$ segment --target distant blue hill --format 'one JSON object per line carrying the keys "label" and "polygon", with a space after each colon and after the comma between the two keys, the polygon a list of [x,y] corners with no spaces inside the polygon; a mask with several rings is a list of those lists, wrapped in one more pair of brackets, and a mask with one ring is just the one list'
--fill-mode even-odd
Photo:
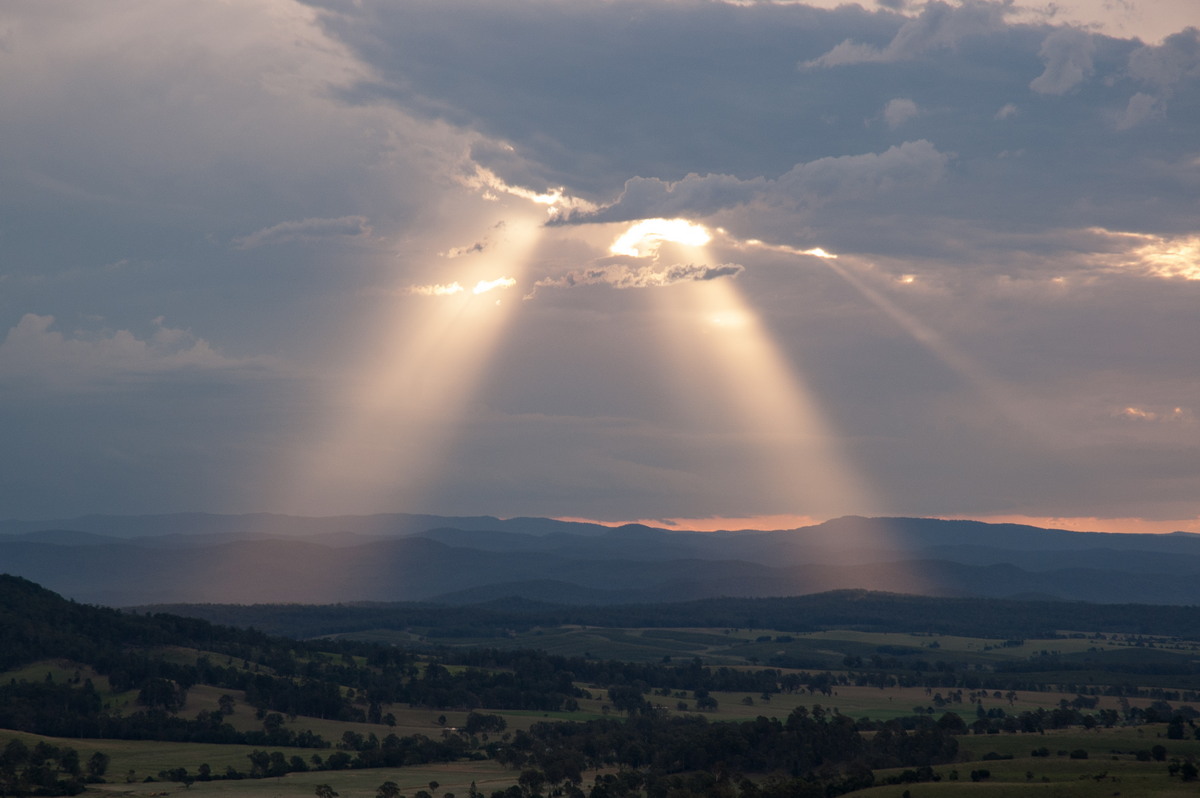
{"label": "distant blue hill", "polygon": [[184,514],[151,516],[95,516],[46,522],[0,521],[0,572],[22,576],[79,601],[117,606],[172,603],[309,603],[434,600],[466,603],[513,596],[575,605],[688,600],[725,596],[756,597],[801,595],[840,589],[865,589],[937,596],[1037,597],[1111,603],[1200,604],[1200,536],[1082,533],[1020,525],[930,519],[846,517],[795,530],[701,533],[673,531],[636,525],[619,528],[535,518],[450,517],[402,514],[308,518],[269,514],[241,515]]}

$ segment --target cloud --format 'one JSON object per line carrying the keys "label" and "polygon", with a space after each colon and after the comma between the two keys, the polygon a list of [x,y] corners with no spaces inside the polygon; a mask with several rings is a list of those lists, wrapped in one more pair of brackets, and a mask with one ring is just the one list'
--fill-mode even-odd
{"label": "cloud", "polygon": [[192,374],[217,371],[250,373],[261,372],[270,364],[264,359],[234,359],[223,356],[206,341],[184,330],[168,327],[161,318],[154,319],[152,332],[147,338],[139,338],[128,330],[67,334],[55,329],[55,317],[26,313],[8,333],[0,345],[0,383],[12,388],[42,387],[79,389],[106,387],[174,374]]}
{"label": "cloud", "polygon": [[465,291],[464,287],[457,282],[446,284],[434,284],[414,285],[407,288],[404,292],[407,293],[420,296],[450,296],[461,293]]}
{"label": "cloud", "polygon": [[511,288],[517,284],[516,279],[511,277],[502,277],[494,279],[478,281],[472,290],[472,293],[477,295],[490,292],[494,290]]}
{"label": "cloud", "polygon": [[885,106],[882,113],[885,122],[889,128],[894,130],[919,115],[919,109],[916,103],[910,99],[904,98],[896,98],[889,101]]}
{"label": "cloud", "polygon": [[642,177],[631,178],[616,201],[593,212],[566,214],[553,220],[552,224],[571,224],[624,221],[661,217],[704,217],[722,210],[754,202],[783,203],[806,206],[871,197],[903,185],[924,185],[939,180],[951,158],[926,140],[917,140],[894,146],[881,153],[831,157],[797,165],[777,179],[756,178],[744,180],[728,175],[691,175],[674,182]]}
{"label": "cloud", "polygon": [[1127,130],[1153,119],[1162,118],[1165,114],[1165,101],[1153,95],[1137,91],[1129,100],[1124,112],[1116,119],[1116,130]]}
{"label": "cloud", "polygon": [[485,242],[479,241],[468,247],[454,247],[440,254],[445,258],[452,259],[482,252],[486,249],[487,245]]}
{"label": "cloud", "polygon": [[1128,62],[1130,75],[1137,80],[1164,89],[1170,89],[1185,81],[1200,78],[1200,29],[1192,27],[1166,37],[1161,45],[1144,45],[1129,54]]}
{"label": "cloud", "polygon": [[1003,30],[1005,16],[1015,12],[1010,3],[969,0],[957,6],[934,0],[925,4],[919,15],[906,21],[887,45],[879,48],[847,39],[820,57],[800,63],[802,68],[836,67],[864,63],[887,63],[908,60],[935,49],[955,49],[964,39]]}
{"label": "cloud", "polygon": [[711,241],[713,235],[702,225],[695,224],[683,219],[672,219],[652,218],[638,222],[629,228],[610,245],[609,250],[612,254],[638,258],[649,257],[656,258],[663,244],[669,242],[696,247],[705,245]]}
{"label": "cloud", "polygon": [[994,117],[997,120],[1003,120],[1011,118],[1015,116],[1019,113],[1018,107],[1012,103],[1005,103],[996,113]]}
{"label": "cloud", "polygon": [[715,266],[687,264],[676,264],[665,268],[654,265],[636,267],[622,263],[606,265],[600,265],[568,272],[561,276],[543,278],[535,283],[535,290],[539,288],[572,288],[581,286],[604,285],[618,289],[631,289],[669,286],[677,283],[710,281],[724,277],[736,277],[744,271],[744,266],[734,263],[728,263]]}
{"label": "cloud", "polygon": [[1166,423],[1192,421],[1192,416],[1190,410],[1178,406],[1174,407],[1153,409],[1136,406],[1126,406],[1113,413],[1118,418],[1134,421]]}
{"label": "cloud", "polygon": [[[531,289],[540,276],[543,301],[457,318],[451,338],[496,321],[494,347],[446,454],[445,480],[418,510],[540,515],[551,511],[641,518],[796,511],[792,496],[752,508],[757,469],[740,467],[754,451],[711,390],[727,381],[682,325],[702,323],[678,282],[736,277],[727,289],[697,292],[741,303],[831,419],[830,445],[844,445],[894,512],[1132,513],[1141,507],[1195,517],[1196,424],[1138,424],[1112,415],[1125,406],[1162,416],[1199,393],[1200,349],[1189,347],[1200,289],[1194,253],[1200,166],[1192,114],[1197,94],[1196,31],[1142,40],[1092,33],[1085,20],[1015,2],[846,3],[505,0],[269,0],[254,3],[19,1],[5,17],[0,65],[0,220],[2,449],[47,454],[35,480],[24,457],[1,475],[10,514],[167,509],[263,509],[262,477],[299,458],[338,419],[353,415],[363,376],[400,368],[425,319]],[[841,275],[850,275],[1011,384],[1016,416],[1042,420],[1055,434],[1023,437],[997,421],[987,401]],[[631,223],[656,218],[723,228],[700,252],[679,241],[643,236],[627,244],[645,260],[608,250]],[[671,369],[646,344],[661,334],[690,344]],[[405,447],[403,412],[370,445]],[[394,494],[346,512],[401,509]],[[687,412],[663,406],[668,390],[688,404]],[[277,361],[302,377],[275,380]],[[678,285],[674,292],[603,290]],[[111,469],[111,450],[121,450],[127,469]]]}
{"label": "cloud", "polygon": [[[458,282],[447,284],[434,284],[414,285],[404,289],[401,293],[423,296],[451,296],[464,293],[468,290]],[[517,282],[515,278],[509,277],[502,277],[491,280],[479,280],[471,290],[471,294],[478,295],[500,289],[506,289],[515,286]]]}
{"label": "cloud", "polygon": [[1130,53],[1128,61],[1128,74],[1148,88],[1148,92],[1139,91],[1131,97],[1124,113],[1117,121],[1117,130],[1125,130],[1153,119],[1166,118],[1168,102],[1182,85],[1189,81],[1200,80],[1200,30],[1194,27],[1166,37],[1161,45],[1145,45]]}
{"label": "cloud", "polygon": [[1045,65],[1043,73],[1029,83],[1030,88],[1039,94],[1062,95],[1079,85],[1092,73],[1095,44],[1091,35],[1084,31],[1072,28],[1063,28],[1051,32],[1042,43],[1040,56]]}
{"label": "cloud", "polygon": [[371,236],[372,228],[364,216],[344,216],[336,218],[312,218],[296,221],[286,221],[241,237],[234,239],[235,247],[244,250],[264,246],[300,241],[313,241]]}
{"label": "cloud", "polygon": [[[438,254],[446,259],[452,259],[480,253],[492,247],[494,242],[490,234],[468,246],[452,247]],[[508,224],[503,220],[501,220],[492,225],[491,229],[495,231],[504,231]]]}

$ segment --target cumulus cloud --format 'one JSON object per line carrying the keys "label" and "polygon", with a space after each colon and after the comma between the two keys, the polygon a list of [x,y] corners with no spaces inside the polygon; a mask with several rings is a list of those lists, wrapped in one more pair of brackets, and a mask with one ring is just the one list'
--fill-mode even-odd
{"label": "cumulus cloud", "polygon": [[1043,73],[1029,83],[1031,89],[1040,94],[1063,95],[1084,81],[1092,73],[1095,44],[1091,35],[1084,31],[1072,28],[1062,28],[1050,33],[1043,42],[1040,51],[1040,56],[1045,66]]}
{"label": "cumulus cloud", "polygon": [[1115,127],[1119,130],[1127,130],[1150,120],[1164,116],[1165,112],[1165,102],[1158,97],[1142,92],[1137,92],[1130,98],[1124,111],[1117,119]]}
{"label": "cumulus cloud", "polygon": [[890,129],[895,129],[919,115],[919,108],[913,100],[905,98],[894,98],[885,105],[882,114],[885,122]]}
{"label": "cumulus cloud", "polygon": [[294,221],[286,221],[235,239],[234,243],[237,248],[245,250],[263,246],[299,241],[315,241],[329,239],[364,237],[373,233],[366,217],[354,215],[335,218],[312,218]]}
{"label": "cumulus cloud", "polygon": [[820,57],[801,63],[802,68],[832,67],[863,63],[884,63],[908,60],[934,49],[955,48],[965,39],[1001,30],[1005,23],[1005,16],[1013,12],[1012,4],[979,0],[956,6],[934,0],[925,4],[919,15],[905,22],[890,42],[883,49],[847,39]]}
{"label": "cumulus cloud", "polygon": [[662,287],[684,282],[709,281],[724,277],[735,277],[745,270],[741,264],[727,263],[716,266],[687,264],[677,264],[664,268],[655,265],[635,266],[623,263],[593,266],[568,272],[560,276],[543,278],[535,283],[535,290],[539,288],[569,288],[592,285],[605,285],[618,289]]}
{"label": "cumulus cloud", "polygon": [[1117,129],[1122,130],[1136,126],[1149,120],[1166,116],[1168,103],[1183,82],[1200,80],[1200,29],[1189,28],[1165,38],[1161,45],[1145,45],[1129,54],[1128,71],[1132,77],[1147,87],[1148,92],[1139,91],[1131,97],[1124,113],[1118,120]]}
{"label": "cumulus cloud", "polygon": [[691,175],[674,182],[654,178],[636,177],[626,182],[625,190],[614,203],[589,213],[564,214],[552,223],[561,224],[625,221],[658,217],[703,217],[721,210],[759,201],[807,206],[870,197],[903,185],[923,185],[940,179],[950,158],[924,139],[891,147],[882,153],[829,157],[797,165],[777,179],[756,178],[744,180],[728,175]]}
{"label": "cumulus cloud", "polygon": [[1186,80],[1200,78],[1200,29],[1192,27],[1166,37],[1161,45],[1144,45],[1129,54],[1129,74],[1139,81],[1164,89],[1169,89]]}
{"label": "cumulus cloud", "polygon": [[73,388],[107,386],[144,376],[219,370],[260,370],[268,364],[258,359],[234,359],[223,356],[206,341],[185,330],[168,327],[161,318],[155,319],[153,332],[147,338],[139,338],[129,330],[66,334],[54,328],[55,317],[26,313],[8,333],[0,345],[0,373],[9,385]]}

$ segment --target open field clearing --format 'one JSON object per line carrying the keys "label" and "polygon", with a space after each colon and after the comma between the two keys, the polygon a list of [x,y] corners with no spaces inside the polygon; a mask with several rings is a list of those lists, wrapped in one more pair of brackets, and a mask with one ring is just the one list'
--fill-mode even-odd
{"label": "open field clearing", "polygon": [[[1200,659],[1200,642],[1162,637],[1062,631],[1062,637],[1013,640],[932,634],[878,632],[840,629],[803,633],[764,629],[681,628],[667,629],[625,629],[568,625],[540,628],[499,637],[424,638],[423,644],[492,648],[505,650],[538,649],[554,655],[638,662],[677,662],[699,657],[708,665],[744,665],[805,668],[839,668],[847,657],[870,661],[872,657],[899,658],[906,666],[922,660],[930,670],[941,660],[953,660],[972,666],[987,668],[1039,658],[1097,654],[1164,657],[1186,663]],[[412,632],[378,629],[330,636],[406,647],[415,644]]]}

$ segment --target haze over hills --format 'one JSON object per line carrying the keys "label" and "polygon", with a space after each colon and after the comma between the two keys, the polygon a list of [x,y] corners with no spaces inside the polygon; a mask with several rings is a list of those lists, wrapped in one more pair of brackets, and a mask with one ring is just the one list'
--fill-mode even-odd
{"label": "haze over hills", "polygon": [[847,517],[795,530],[694,533],[632,525],[616,528],[546,519],[388,515],[305,518],[266,514],[242,515],[181,514],[153,516],[91,516],[47,522],[0,521],[0,571],[23,576],[79,601],[117,606],[170,603],[312,603],[429,600],[470,603],[512,596],[567,603],[607,604],[687,600],[721,596],[754,597],[799,595],[848,588],[943,596],[1040,598],[1115,603],[1200,604],[1200,584],[1190,577],[1200,571],[1200,536],[1182,533],[1152,536],[1073,532],[1017,525],[929,519]]}

